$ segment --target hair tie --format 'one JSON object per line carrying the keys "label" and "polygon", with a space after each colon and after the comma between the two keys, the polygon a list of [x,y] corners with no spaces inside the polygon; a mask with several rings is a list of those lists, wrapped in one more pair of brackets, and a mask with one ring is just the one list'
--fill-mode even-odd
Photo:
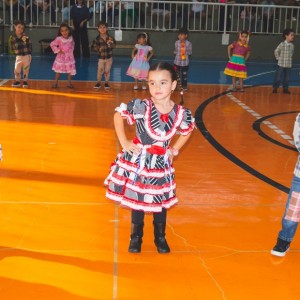
{"label": "hair tie", "polygon": [[143,32],[144,36],[145,34],[146,42],[148,40],[148,36],[146,32]]}

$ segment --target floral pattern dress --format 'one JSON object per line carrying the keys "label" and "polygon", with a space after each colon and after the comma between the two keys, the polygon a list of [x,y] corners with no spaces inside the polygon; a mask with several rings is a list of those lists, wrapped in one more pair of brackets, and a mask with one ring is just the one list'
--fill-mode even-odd
{"label": "floral pattern dress", "polygon": [[106,197],[119,202],[125,206],[135,210],[141,210],[147,212],[161,212],[163,207],[167,209],[179,202],[176,196],[176,184],[174,178],[174,169],[169,159],[168,149],[172,138],[175,134],[188,135],[194,128],[194,119],[190,111],[179,105],[175,104],[172,110],[167,114],[161,114],[156,108],[152,100],[148,99],[143,100],[135,99],[126,104],[123,103],[115,109],[125,118],[129,124],[136,124],[136,134],[134,141],[140,148],[139,154],[131,154],[122,150],[117,156],[111,167],[109,175],[105,180],[105,185],[107,185]]}
{"label": "floral pattern dress", "polygon": [[[57,36],[50,44],[50,46],[52,50],[55,54],[57,54],[54,62],[52,68],[53,71],[57,73],[67,73],[73,75],[77,74],[76,73],[75,61],[73,52],[74,48],[74,41],[72,36],[71,36],[66,39],[61,36]],[[60,51],[64,51],[61,54]]]}

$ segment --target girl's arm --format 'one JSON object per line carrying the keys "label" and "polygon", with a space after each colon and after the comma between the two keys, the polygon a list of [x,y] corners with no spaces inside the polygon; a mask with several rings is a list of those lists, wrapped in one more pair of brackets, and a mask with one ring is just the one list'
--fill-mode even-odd
{"label": "girl's arm", "polygon": [[124,150],[132,154],[134,153],[138,154],[139,152],[139,147],[130,140],[128,140],[128,139],[125,132],[124,120],[118,111],[114,115],[114,123],[116,134],[121,145]]}
{"label": "girl's arm", "polygon": [[135,56],[137,51],[137,49],[138,48],[134,47],[131,54],[131,55],[132,60]]}
{"label": "girl's arm", "polygon": [[174,157],[174,156],[178,155],[179,150],[184,146],[189,139],[191,135],[191,132],[186,135],[180,135],[180,136],[173,145],[171,148],[170,146],[169,159],[172,161]]}
{"label": "girl's arm", "polygon": [[228,51],[228,57],[230,60],[231,56],[231,53],[232,47],[230,44],[227,49]]}
{"label": "girl's arm", "polygon": [[247,61],[251,53],[249,52],[251,51],[248,51],[245,56],[245,61]]}
{"label": "girl's arm", "polygon": [[150,50],[148,54],[147,61],[149,62],[151,58],[154,54],[153,50],[154,49]]}

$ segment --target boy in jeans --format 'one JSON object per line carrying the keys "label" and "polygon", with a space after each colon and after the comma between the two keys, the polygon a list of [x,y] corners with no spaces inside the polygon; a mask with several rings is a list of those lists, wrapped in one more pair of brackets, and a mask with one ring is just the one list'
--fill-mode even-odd
{"label": "boy in jeans", "polygon": [[30,38],[24,33],[25,25],[23,21],[16,21],[14,25],[15,32],[12,38],[11,43],[11,48],[16,55],[16,58],[14,71],[15,81],[12,85],[14,87],[21,87],[21,73],[23,70],[23,88],[28,88],[28,77],[30,66],[31,60],[32,46],[32,42]]}
{"label": "boy in jeans", "polygon": [[92,49],[98,52],[99,57],[98,62],[97,82],[93,89],[97,89],[101,88],[101,83],[102,75],[104,74],[105,81],[104,86],[105,91],[110,89],[108,82],[110,78],[110,72],[113,60],[113,48],[115,48],[116,43],[114,38],[107,33],[108,28],[108,24],[106,22],[100,21],[98,25],[98,30],[99,34],[96,38],[92,43]]}
{"label": "boy in jeans", "polygon": [[[295,235],[300,219],[300,155],[299,155],[294,171],[294,175],[292,183],[288,197],[284,214],[282,220],[282,227],[278,234],[277,242],[273,249],[271,250],[271,254],[280,257],[284,257],[289,249],[291,243]],[[300,114],[297,115],[295,123],[293,132],[294,142],[299,153],[300,151]]]}
{"label": "boy in jeans", "polygon": [[275,76],[273,84],[273,93],[277,93],[277,88],[278,90],[280,83],[282,75],[283,77],[283,82],[282,80],[283,89],[283,93],[288,94],[290,94],[290,90],[289,92],[288,87],[289,76],[291,71],[292,65],[292,59],[294,51],[294,46],[293,42],[295,35],[293,29],[289,28],[288,28],[283,31],[283,35],[284,41],[280,43],[274,52],[276,58],[278,62],[278,68],[275,74]]}

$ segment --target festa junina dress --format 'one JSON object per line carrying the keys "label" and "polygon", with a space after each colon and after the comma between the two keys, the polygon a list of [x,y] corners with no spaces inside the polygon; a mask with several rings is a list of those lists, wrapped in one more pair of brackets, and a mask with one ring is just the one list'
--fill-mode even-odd
{"label": "festa junina dress", "polygon": [[147,57],[149,52],[153,49],[152,47],[148,45],[144,45],[136,44],[135,47],[137,50],[137,52],[130,65],[126,73],[129,76],[133,77],[134,79],[141,80],[147,80],[148,72],[148,71],[150,67],[149,62],[145,60],[145,57]]}
{"label": "festa junina dress", "polygon": [[140,153],[133,155],[123,150],[118,154],[113,164],[111,165],[110,172],[104,183],[107,185],[106,197],[119,202],[125,206],[135,210],[141,210],[147,212],[161,212],[163,207],[167,209],[179,202],[176,196],[176,184],[174,180],[174,169],[168,158],[168,148],[172,137],[176,134],[186,135],[194,129],[195,124],[190,110],[186,109],[179,105],[175,104],[172,110],[166,114],[161,114],[156,108],[152,100],[148,99],[143,100],[135,99],[126,104],[122,103],[116,110],[125,118],[130,125],[136,123],[136,135],[133,141],[140,147]]}
{"label": "festa junina dress", "polygon": [[234,77],[241,78],[247,78],[247,71],[245,61],[245,55],[251,50],[249,45],[247,44],[242,45],[244,44],[235,41],[231,44],[231,48],[233,49],[231,58],[230,59],[226,66],[225,71],[224,69],[224,74]]}
{"label": "festa junina dress", "polygon": [[[75,61],[73,52],[74,48],[74,41],[72,36],[71,36],[66,39],[61,36],[57,36],[50,44],[50,46],[52,50],[55,54],[57,54],[54,62],[52,68],[53,71],[57,73],[67,73],[73,75],[77,74],[76,73]],[[64,53],[59,53],[60,50],[64,51]]]}

